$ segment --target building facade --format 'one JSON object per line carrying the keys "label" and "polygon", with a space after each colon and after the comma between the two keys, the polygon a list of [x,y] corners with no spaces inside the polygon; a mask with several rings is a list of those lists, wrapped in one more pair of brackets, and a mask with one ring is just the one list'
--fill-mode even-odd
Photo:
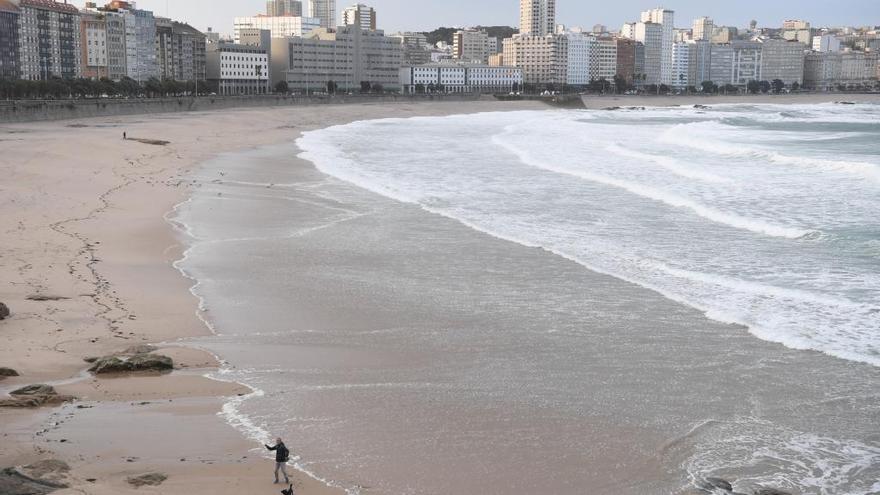
{"label": "building facade", "polygon": [[690,79],[690,45],[686,42],[680,42],[673,45],[673,65],[672,63],[673,78],[672,87],[677,89],[682,90],[695,83]]}
{"label": "building facade", "polygon": [[710,48],[710,65],[709,76],[711,81],[720,86],[731,84],[733,79],[734,51],[730,44],[712,44]]}
{"label": "building facade", "polygon": [[172,63],[173,71],[172,78],[178,81],[206,81],[206,38],[203,33],[186,23],[172,22]]}
{"label": "building facade", "polygon": [[596,42],[590,54],[590,79],[597,80],[603,79],[612,82],[617,72],[617,43],[615,38],[607,37],[597,37]]}
{"label": "building facade", "polygon": [[513,67],[490,66],[483,64],[470,64],[442,63],[440,64],[429,64],[418,66],[405,66],[400,69],[400,85],[403,93],[415,93],[433,87],[437,90],[445,92],[508,92],[520,88],[523,82],[521,69]]}
{"label": "building facade", "polygon": [[503,43],[503,59],[505,64],[522,69],[525,84],[566,84],[568,80],[567,76],[568,60],[568,40],[565,36],[553,35],[540,36],[526,35],[518,35],[511,38],[505,39]]}
{"label": "building facade", "polygon": [[410,66],[423,65],[431,62],[431,52],[427,42],[427,38],[425,34],[421,33],[407,32],[403,32],[390,35],[394,38],[399,40],[403,50],[403,65]]}
{"label": "building facade", "polygon": [[555,33],[555,21],[556,17],[555,0],[520,0],[520,35],[545,36]]}
{"label": "building facade", "polygon": [[255,16],[251,17],[238,17],[234,18],[234,39],[235,43],[241,43],[240,34],[242,29],[257,29],[270,31],[273,38],[284,38],[293,36],[302,37],[321,27],[321,21],[313,17],[283,16]]}
{"label": "building facade", "polygon": [[328,81],[333,81],[341,91],[358,91],[363,83],[379,85],[388,90],[399,89],[399,70],[402,65],[403,51],[399,39],[385,36],[381,30],[370,31],[354,26],[340,26],[336,31],[320,28],[307,36],[282,39],[272,38],[270,71],[273,85],[284,79],[292,90],[309,91],[325,89]]}
{"label": "building facade", "polygon": [[706,81],[711,81],[711,42],[703,40],[699,41],[694,40],[688,43],[688,79],[691,85],[699,87]]}
{"label": "building facade", "polygon": [[565,33],[567,41],[567,59],[566,84],[573,86],[585,86],[590,83],[591,54],[596,51],[597,40],[595,36],[576,32]]}
{"label": "building facade", "polygon": [[468,29],[456,31],[453,36],[453,57],[460,61],[468,63],[487,63],[489,57],[498,53],[498,38],[490,37],[484,30]]}
{"label": "building facade", "polygon": [[377,18],[375,9],[363,4],[357,4],[345,9],[342,14],[342,25],[353,25],[358,26],[362,29],[367,30],[377,30]]}
{"label": "building facade", "polygon": [[266,94],[270,91],[269,59],[266,48],[259,46],[220,42],[209,44],[206,52],[207,79],[217,85],[217,92],[221,95],[243,95]]}
{"label": "building facade", "polygon": [[819,52],[836,52],[841,51],[841,44],[840,40],[837,36],[825,34],[827,35],[814,36],[812,40],[812,50]]}
{"label": "building facade", "polygon": [[812,32],[810,23],[802,20],[787,20],[783,22],[781,36],[785,39],[791,41],[796,41],[806,45],[811,45],[812,41]]}
{"label": "building facade", "polygon": [[731,43],[734,53],[732,84],[738,86],[745,86],[751,81],[762,81],[762,63],[763,53],[761,44],[753,41],[736,41]]}
{"label": "building facade", "polygon": [[79,10],[72,5],[51,0],[19,0],[19,74],[22,79],[33,80],[43,80],[55,77],[69,79],[81,76],[82,58],[80,15]]}
{"label": "building facade", "polygon": [[714,21],[708,17],[701,17],[694,20],[692,30],[691,40],[696,41],[711,41],[714,31]]}
{"label": "building facade", "polygon": [[82,11],[81,16],[80,32],[82,51],[82,77],[97,79],[109,77],[107,43],[107,29],[105,17],[100,14],[89,11]]}
{"label": "building facade", "polygon": [[758,39],[763,48],[762,59],[762,80],[769,81],[782,80],[788,87],[795,83],[802,86],[804,76],[805,46],[798,42],[779,39]]}
{"label": "building facade", "polygon": [[310,17],[318,19],[319,27],[327,29],[333,29],[337,26],[336,17],[336,0],[308,0],[308,14]]}
{"label": "building facade", "polygon": [[19,8],[9,0],[0,0],[0,79],[18,79],[20,75],[19,67],[20,59]]}
{"label": "building facade", "polygon": [[657,24],[661,27],[659,77],[660,84],[672,85],[672,52],[674,40],[674,11],[660,8],[642,12],[641,17],[641,23],[653,23]]}
{"label": "building facade", "polygon": [[651,22],[640,22],[635,24],[634,33],[634,39],[644,46],[644,84],[649,85],[653,84],[658,85],[663,83],[662,75],[663,61],[663,29],[662,25]]}
{"label": "building facade", "polygon": [[266,16],[294,16],[301,17],[303,14],[303,8],[302,1],[298,0],[268,0],[266,4]]}

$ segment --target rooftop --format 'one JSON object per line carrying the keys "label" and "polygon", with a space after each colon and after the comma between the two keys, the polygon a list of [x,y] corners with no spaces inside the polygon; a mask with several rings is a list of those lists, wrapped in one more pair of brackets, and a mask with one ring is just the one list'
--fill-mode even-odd
{"label": "rooftop", "polygon": [[21,0],[20,7],[30,7],[45,10],[49,10],[73,14],[79,14],[79,9],[72,4],[62,3],[52,0]]}

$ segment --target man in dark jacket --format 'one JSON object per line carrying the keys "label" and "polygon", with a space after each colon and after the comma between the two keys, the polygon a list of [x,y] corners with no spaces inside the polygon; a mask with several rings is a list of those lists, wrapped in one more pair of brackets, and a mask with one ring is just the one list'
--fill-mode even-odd
{"label": "man in dark jacket", "polygon": [[274,475],[275,475],[275,484],[279,483],[279,475],[279,469],[284,476],[285,483],[289,483],[289,477],[286,471],[286,464],[289,459],[289,451],[283,442],[281,438],[277,438],[275,446],[264,445],[268,450],[276,452],[276,459]]}

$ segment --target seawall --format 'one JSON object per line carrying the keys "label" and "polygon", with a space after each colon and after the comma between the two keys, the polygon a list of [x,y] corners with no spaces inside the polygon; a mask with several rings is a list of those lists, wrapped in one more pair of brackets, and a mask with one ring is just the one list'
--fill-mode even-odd
{"label": "seawall", "polygon": [[333,104],[438,101],[472,101],[492,97],[476,94],[446,94],[442,95],[348,95],[326,96],[289,96],[273,95],[251,96],[220,96],[157,98],[129,98],[62,100],[26,100],[0,101],[0,123],[11,123],[144,114],[219,110],[235,108],[282,106],[326,105]]}

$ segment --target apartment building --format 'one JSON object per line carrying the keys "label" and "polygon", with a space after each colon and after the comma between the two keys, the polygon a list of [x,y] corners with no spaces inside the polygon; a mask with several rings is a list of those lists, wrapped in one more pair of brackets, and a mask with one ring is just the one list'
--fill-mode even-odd
{"label": "apartment building", "polygon": [[71,4],[63,3],[52,0],[20,0],[18,7],[19,61],[19,74],[22,79],[35,80],[44,80],[52,77],[73,78],[81,76],[82,58],[80,15],[79,10]]}
{"label": "apartment building", "polygon": [[590,81],[591,54],[596,51],[597,40],[594,35],[576,32],[569,32],[564,35],[567,40],[567,59],[566,84],[573,86],[586,86]]}
{"label": "apartment building", "polygon": [[841,51],[841,40],[835,35],[826,34],[819,36],[814,36],[812,39],[812,50],[818,52],[836,52]]}
{"label": "apartment building", "polygon": [[733,66],[731,84],[738,86],[745,86],[751,81],[759,81],[763,80],[761,70],[763,53],[761,43],[752,41],[735,41],[730,45],[733,49]]}
{"label": "apartment building", "polygon": [[422,33],[406,32],[402,32],[391,35],[392,38],[398,39],[403,49],[403,63],[407,66],[416,66],[426,64],[431,62],[431,53],[427,41],[427,37]]}
{"label": "apartment building", "polygon": [[804,45],[796,41],[789,41],[781,39],[771,39],[760,38],[756,40],[763,46],[761,75],[764,81],[782,80],[788,87],[795,83],[802,86],[804,75],[805,49]]}
{"label": "apartment building", "polygon": [[634,24],[633,38],[644,46],[644,85],[658,84],[663,84],[662,74],[663,66],[663,26],[657,23],[651,22],[641,22]]}
{"label": "apartment building", "polygon": [[490,56],[498,53],[498,39],[494,37],[490,37],[485,31],[474,29],[466,29],[455,32],[453,36],[453,57],[457,60],[468,63],[486,63]]}
{"label": "apartment building", "polygon": [[357,4],[345,9],[342,14],[342,25],[355,25],[365,30],[377,30],[377,18],[375,9],[363,4]]}
{"label": "apartment building", "polygon": [[642,75],[644,68],[644,46],[640,43],[632,39],[624,38],[616,38],[617,48],[617,76],[623,79],[627,84],[639,86],[642,82]]}
{"label": "apartment building", "polygon": [[711,41],[714,31],[714,21],[708,17],[700,17],[693,21],[691,40],[696,41]]}
{"label": "apartment building", "polygon": [[266,4],[266,15],[274,17],[277,16],[294,16],[301,17],[303,14],[303,5],[301,0],[268,0]]}
{"label": "apartment building", "polygon": [[555,6],[556,0],[520,0],[520,34],[541,37],[555,33],[555,15],[556,11]]}
{"label": "apartment building", "polygon": [[568,60],[568,40],[565,36],[551,35],[544,36],[519,35],[503,40],[503,58],[505,64],[522,69],[524,82],[530,84],[566,84],[568,80],[567,76]]}
{"label": "apartment building", "polygon": [[701,40],[694,40],[688,43],[688,79],[691,85],[699,87],[704,81],[712,81],[711,74],[711,52],[712,46],[709,41]]}
{"label": "apartment building", "polygon": [[678,42],[673,45],[672,81],[672,87],[681,90],[686,88],[694,83],[690,76],[690,45],[686,42]]}
{"label": "apartment building", "polygon": [[327,29],[333,29],[337,26],[336,17],[336,0],[308,0],[308,13],[309,17],[317,19],[320,27]]}
{"label": "apartment building", "polygon": [[382,85],[385,89],[392,90],[399,88],[399,70],[402,65],[403,51],[399,38],[387,37],[382,30],[371,31],[361,29],[357,26],[340,26],[335,32],[324,28],[317,29],[305,37],[295,37],[284,39],[272,38],[270,69],[273,84],[285,79],[291,89],[310,91],[326,87],[327,81],[334,81],[341,91],[358,91],[362,82]]}
{"label": "apartment building", "polygon": [[783,22],[781,35],[783,39],[791,41],[796,41],[809,46],[812,42],[812,30],[809,22],[801,20],[787,20]]}
{"label": "apartment building", "polygon": [[20,75],[19,68],[20,51],[19,18],[20,13],[18,7],[9,0],[0,0],[0,79],[18,79]]}
{"label": "apartment building", "polygon": [[597,37],[593,49],[590,54],[590,59],[589,70],[590,78],[595,80],[604,79],[612,82],[617,72],[618,55],[617,52],[617,43],[615,39],[610,37],[604,37]]}
{"label": "apartment building", "polygon": [[97,79],[109,77],[108,64],[108,47],[106,18],[102,15],[91,11],[81,11],[80,33],[82,52],[81,58],[82,62],[82,77]]}
{"label": "apartment building", "polygon": [[202,81],[206,79],[206,38],[203,33],[188,24],[174,21],[172,25],[172,78],[178,81]]}
{"label": "apartment building", "polygon": [[[659,25],[661,29],[660,44],[659,79],[660,83],[672,85],[672,53],[674,41],[674,11],[666,9],[659,8],[642,12],[641,17],[641,23],[653,23]],[[647,48],[648,44],[642,40],[638,40],[644,42]]]}

